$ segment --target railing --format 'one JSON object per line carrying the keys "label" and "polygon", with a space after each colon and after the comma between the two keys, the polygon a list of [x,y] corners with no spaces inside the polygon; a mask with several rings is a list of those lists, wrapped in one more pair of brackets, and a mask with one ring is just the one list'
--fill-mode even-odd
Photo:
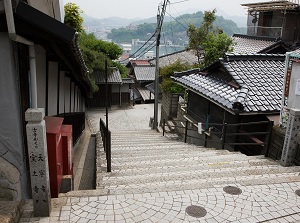
{"label": "railing", "polygon": [[107,166],[107,172],[111,172],[111,133],[104,123],[104,122],[100,117],[100,131],[103,143],[104,150],[106,154]]}
{"label": "railing", "polygon": [[269,37],[274,38],[281,37],[282,35],[282,27],[272,27],[254,26],[247,26],[247,33],[248,35],[257,36]]}
{"label": "railing", "polygon": [[[180,136],[182,136],[184,142],[187,143],[188,138],[192,138],[197,139],[204,141],[204,146],[206,147],[207,142],[213,142],[221,145],[222,150],[226,145],[230,146],[234,146],[249,147],[248,150],[255,146],[261,146],[264,154],[267,155],[269,151],[269,146],[270,138],[273,126],[273,121],[265,121],[245,123],[230,124],[224,123],[225,124],[215,123],[205,123],[206,126],[209,126],[209,129],[203,130],[204,138],[200,138],[200,133],[196,134],[194,133],[199,131],[194,128],[197,127],[194,123],[188,120],[181,121],[179,120],[173,120],[175,130],[177,129],[176,133]],[[258,127],[260,125],[266,125],[268,130],[264,131],[248,132],[241,130],[237,131],[237,129],[243,126],[254,126]],[[163,135],[165,135],[165,130],[166,122],[164,118],[162,127],[163,129]],[[211,135],[218,136],[218,140],[209,139],[208,137],[213,136]],[[226,141],[227,137],[232,137],[236,139],[230,142]],[[235,133],[232,129],[230,132],[227,131],[229,127],[236,129]],[[263,135],[263,140],[256,138]],[[188,134],[192,132],[195,134]]]}
{"label": "railing", "polygon": [[85,128],[85,113],[83,112],[76,112],[72,113],[63,113],[56,116],[64,118],[63,123],[63,124],[72,125],[72,133],[73,145],[75,145],[77,141],[80,137]]}

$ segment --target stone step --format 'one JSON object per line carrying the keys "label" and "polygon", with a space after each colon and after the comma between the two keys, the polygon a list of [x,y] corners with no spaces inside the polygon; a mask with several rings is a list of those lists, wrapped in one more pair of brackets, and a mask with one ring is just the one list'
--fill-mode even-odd
{"label": "stone step", "polygon": [[172,154],[175,153],[186,153],[195,152],[216,151],[220,151],[222,150],[217,150],[214,148],[196,147],[190,146],[187,144],[172,144],[174,145],[169,145],[151,146],[151,148],[150,149],[143,147],[134,146],[130,147],[112,147],[112,156],[122,156],[143,154],[147,153],[151,153],[158,154],[163,152],[167,153],[167,152]]}
{"label": "stone step", "polygon": [[242,167],[232,168],[234,167],[227,168],[217,169],[195,170],[176,172],[145,174],[142,172],[134,176],[110,177],[103,177],[103,186],[110,188],[110,186],[118,185],[116,187],[120,187],[128,185],[137,184],[152,183],[155,185],[160,182],[179,181],[185,182],[195,180],[202,180],[204,179],[210,181],[215,179],[213,178],[235,177],[233,178],[244,177],[252,177],[257,175],[280,174],[299,172],[300,167],[294,167],[286,168],[279,166],[272,165],[274,166],[262,166]]}
{"label": "stone step", "polygon": [[148,150],[152,148],[152,147],[163,146],[181,145],[185,145],[181,142],[175,142],[169,141],[171,142],[158,142],[142,143],[131,143],[121,144],[123,143],[116,144],[112,144],[112,148],[118,149],[119,148],[136,147],[144,147],[144,149],[148,149]]}
{"label": "stone step", "polygon": [[193,157],[206,157],[219,156],[229,154],[233,154],[226,150],[212,150],[210,151],[201,151],[203,152],[196,151],[188,152],[190,153],[179,152],[173,151],[175,152],[167,152],[163,151],[160,153],[154,153],[151,151],[145,151],[144,154],[141,154],[133,156],[129,153],[125,156],[118,156],[116,157],[112,152],[112,163],[116,164],[119,163],[125,163],[132,162],[137,160],[141,162],[145,161],[156,160],[164,160],[169,159],[167,160],[174,159],[187,159]]}
{"label": "stone step", "polygon": [[6,201],[2,200],[1,202],[0,200],[0,222],[3,223],[9,223],[18,222],[22,213],[23,209],[24,202],[22,201]]}
{"label": "stone step", "polygon": [[[220,163],[234,161],[236,160],[243,161],[251,160],[256,159],[264,159],[264,156],[258,156],[252,157],[248,156],[238,153],[233,153],[235,154],[230,154],[218,156],[206,157],[196,157],[177,159],[154,160],[149,160],[143,161],[135,160],[131,162],[123,163],[112,163],[112,170],[124,169],[128,169],[141,168],[141,167],[146,168],[160,167],[167,166],[177,166],[181,164],[186,165],[197,165],[203,163],[210,164],[215,165],[213,164]],[[102,161],[102,165],[105,169],[106,167],[106,163],[103,159]]]}
{"label": "stone step", "polygon": [[200,163],[197,165],[188,165],[180,163],[178,163],[177,167],[176,165],[172,166],[163,166],[148,168],[143,168],[143,167],[132,169],[114,169],[113,172],[109,173],[106,172],[102,173],[103,178],[104,177],[109,177],[130,176],[134,176],[138,175],[142,173],[144,174],[167,173],[189,171],[192,169],[196,171],[200,170],[231,168],[245,167],[260,166],[268,165],[269,166],[274,165],[278,165],[279,164],[275,161],[266,159],[258,160],[260,159],[254,159],[256,160],[236,161],[225,162],[207,163]]}
{"label": "stone step", "polygon": [[258,175],[243,176],[233,177],[226,177],[203,179],[184,180],[179,180],[175,179],[171,181],[164,182],[148,183],[138,184],[120,185],[112,186],[108,187],[110,194],[134,194],[143,193],[166,192],[173,191],[192,190],[208,188],[212,188],[217,186],[238,185],[246,186],[274,184],[295,182],[299,182],[300,180],[298,171],[291,173],[270,174]]}

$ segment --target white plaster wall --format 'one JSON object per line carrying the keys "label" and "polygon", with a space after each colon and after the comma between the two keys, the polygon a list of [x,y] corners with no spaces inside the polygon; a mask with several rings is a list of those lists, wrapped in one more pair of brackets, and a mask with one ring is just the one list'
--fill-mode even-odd
{"label": "white plaster wall", "polygon": [[68,113],[70,112],[70,80],[71,82],[70,78],[66,77],[65,76],[64,84],[64,88],[65,104],[65,112]]}
{"label": "white plaster wall", "polygon": [[46,52],[43,47],[39,46],[40,45],[35,45],[36,62],[36,66],[37,76],[36,75],[37,81],[37,102],[38,108],[45,108],[46,102]]}
{"label": "white plaster wall", "polygon": [[48,116],[52,116],[57,115],[57,103],[58,79],[58,62],[55,62],[49,61],[48,68],[48,73],[49,77],[48,84],[49,88],[48,89]]}
{"label": "white plaster wall", "polygon": [[14,59],[14,51],[11,40],[8,37],[7,33],[0,33],[0,108],[0,164],[0,197],[5,197],[8,199],[16,200],[27,199],[29,198],[29,194],[28,179],[24,154],[24,149],[22,129],[21,109],[20,100],[19,78],[16,68],[17,64]]}
{"label": "white plaster wall", "polygon": [[64,112],[64,108],[65,96],[65,92],[64,88],[65,84],[64,82],[65,78],[65,73],[64,71],[60,71],[60,84],[59,99],[59,114],[65,113]]}
{"label": "white plaster wall", "polygon": [[29,5],[46,14],[52,17],[61,22],[64,22],[64,1],[62,0],[28,0],[26,1],[30,4]]}
{"label": "white plaster wall", "polygon": [[38,10],[52,17],[54,17],[53,10],[53,5],[52,0],[27,0],[28,4]]}
{"label": "white plaster wall", "polygon": [[292,66],[292,70],[290,82],[290,86],[288,100],[288,108],[300,109],[300,95],[297,95],[295,94],[296,86],[297,79],[300,79],[300,63],[294,62],[293,62]]}
{"label": "white plaster wall", "polygon": [[75,85],[73,81],[71,84],[71,112],[74,112],[74,107],[75,109],[74,105],[75,91]]}

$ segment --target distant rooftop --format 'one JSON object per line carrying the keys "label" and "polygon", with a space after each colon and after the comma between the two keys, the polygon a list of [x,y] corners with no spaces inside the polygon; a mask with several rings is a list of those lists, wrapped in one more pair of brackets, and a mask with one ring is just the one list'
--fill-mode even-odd
{"label": "distant rooftop", "polygon": [[248,7],[248,11],[261,11],[278,10],[287,10],[296,9],[299,5],[299,0],[290,0],[282,1],[278,0],[274,0],[272,1],[264,2],[252,3],[244,4],[240,4],[243,6]]}

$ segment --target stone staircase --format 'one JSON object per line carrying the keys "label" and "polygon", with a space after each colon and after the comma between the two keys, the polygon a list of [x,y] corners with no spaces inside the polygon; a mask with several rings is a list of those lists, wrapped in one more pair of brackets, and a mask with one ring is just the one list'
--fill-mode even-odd
{"label": "stone staircase", "polygon": [[176,136],[170,135],[165,137],[160,133],[149,130],[144,130],[140,131],[112,132],[112,173],[105,172],[106,166],[105,154],[101,154],[98,163],[98,170],[97,189],[107,190],[109,195],[162,192],[189,190],[209,188],[219,185],[239,185],[244,186],[265,185],[300,181],[299,173],[300,167],[296,166],[292,167],[283,167],[279,165],[277,161],[268,159],[263,156],[247,156],[239,152],[230,152],[226,150],[218,150],[211,148],[205,148],[189,144],[176,140]]}

